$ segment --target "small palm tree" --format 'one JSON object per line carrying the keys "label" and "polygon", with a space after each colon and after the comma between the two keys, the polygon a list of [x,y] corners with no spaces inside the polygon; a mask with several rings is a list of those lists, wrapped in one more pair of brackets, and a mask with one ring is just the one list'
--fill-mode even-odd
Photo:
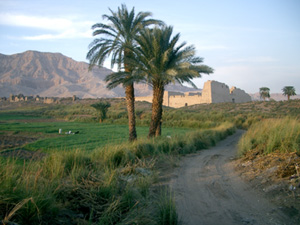
{"label": "small palm tree", "polygon": [[292,86],[286,86],[281,90],[283,91],[283,95],[286,96],[287,96],[288,100],[290,100],[290,96],[292,96],[296,95],[296,92],[294,87]]}
{"label": "small palm tree", "polygon": [[173,28],[170,26],[165,26],[163,27],[156,27],[153,29],[145,29],[137,39],[138,45],[135,51],[135,57],[132,57],[131,63],[135,69],[133,72],[137,76],[144,77],[147,82],[152,86],[153,90],[152,113],[148,137],[158,136],[161,135],[161,122],[163,109],[162,108],[165,86],[171,83],[179,82],[181,84],[186,82],[196,87],[192,81],[192,78],[201,77],[200,73],[204,73],[208,74],[213,72],[213,69],[204,65],[199,64],[203,62],[203,58],[195,57],[195,48],[192,46],[185,47],[186,43],[178,44],[180,34],[177,34],[172,38]]}
{"label": "small palm tree", "polygon": [[106,58],[111,55],[111,67],[116,64],[118,67],[118,72],[114,74],[114,80],[106,79],[107,82],[113,81],[108,86],[108,88],[112,88],[120,84],[124,85],[127,105],[129,129],[129,140],[131,141],[136,140],[137,137],[135,123],[135,107],[134,103],[135,99],[134,94],[134,82],[137,81],[136,77],[132,76],[132,69],[125,59],[132,54],[132,50],[136,44],[135,39],[140,32],[146,27],[153,24],[162,24],[161,21],[150,19],[146,19],[152,14],[149,12],[140,12],[135,14],[134,8],[129,12],[124,4],[115,12],[109,9],[112,15],[103,15],[103,19],[109,20],[109,24],[98,23],[92,26],[93,31],[93,36],[100,36],[89,45],[89,50],[87,54],[87,58],[90,62],[90,70],[94,65],[102,66]]}
{"label": "small palm tree", "polygon": [[266,98],[270,98],[270,89],[267,87],[262,87],[259,89],[260,97],[261,98],[265,101]]}
{"label": "small palm tree", "polygon": [[91,106],[96,109],[99,113],[99,122],[102,123],[106,117],[108,109],[111,105],[109,102],[99,102],[97,103],[91,105]]}

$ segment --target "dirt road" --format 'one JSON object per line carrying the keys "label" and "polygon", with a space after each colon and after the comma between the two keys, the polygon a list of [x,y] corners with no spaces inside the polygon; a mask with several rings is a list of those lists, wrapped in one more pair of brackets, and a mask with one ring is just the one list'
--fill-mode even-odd
{"label": "dirt road", "polygon": [[199,151],[198,153],[184,157],[175,172],[175,175],[171,181],[170,185],[174,193],[176,201],[176,205],[179,217],[183,224],[192,225],[202,225],[250,224],[272,225],[281,224],[296,224],[280,211],[279,207],[272,204],[259,192],[254,190],[238,176],[234,169],[234,159],[236,152],[236,145],[243,132],[239,131],[221,142],[215,147],[208,150]]}

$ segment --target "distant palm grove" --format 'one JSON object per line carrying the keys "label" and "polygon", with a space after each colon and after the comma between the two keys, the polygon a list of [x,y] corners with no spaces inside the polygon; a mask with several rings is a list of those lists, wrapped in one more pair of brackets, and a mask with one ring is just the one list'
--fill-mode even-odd
{"label": "distant palm grove", "polygon": [[187,46],[185,42],[179,43],[180,33],[173,35],[173,28],[167,25],[162,21],[154,19],[148,19],[153,15],[149,12],[140,12],[136,14],[134,10],[128,11],[126,5],[121,5],[116,12],[109,9],[112,15],[103,15],[103,19],[108,21],[108,23],[97,23],[92,26],[93,31],[93,36],[98,37],[90,43],[87,58],[90,61],[90,70],[95,66],[102,66],[105,60],[110,56],[111,62],[111,66],[117,65],[118,71],[111,74],[106,77],[107,87],[111,89],[121,84],[125,89],[126,101],[128,114],[129,134],[129,140],[133,141],[137,139],[136,127],[135,108],[134,83],[145,82],[152,86],[153,90],[152,113],[148,137],[156,137],[161,135],[163,94],[167,84],[177,82],[181,84],[186,82],[195,87],[192,81],[193,78],[201,77],[201,74],[209,74],[213,72],[212,68],[202,64],[203,58],[195,56],[195,50],[194,46]]}

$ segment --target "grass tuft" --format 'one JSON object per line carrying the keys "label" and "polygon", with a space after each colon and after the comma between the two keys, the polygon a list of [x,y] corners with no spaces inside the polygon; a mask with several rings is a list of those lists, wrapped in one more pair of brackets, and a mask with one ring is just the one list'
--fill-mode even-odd
{"label": "grass tuft", "polygon": [[176,225],[179,223],[178,216],[176,209],[176,205],[175,203],[174,196],[167,190],[163,191],[162,192],[158,203],[159,209],[159,219],[158,221],[160,225]]}

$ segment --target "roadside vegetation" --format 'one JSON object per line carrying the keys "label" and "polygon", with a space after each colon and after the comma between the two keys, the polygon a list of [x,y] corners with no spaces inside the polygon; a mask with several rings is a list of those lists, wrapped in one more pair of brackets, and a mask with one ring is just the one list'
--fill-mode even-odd
{"label": "roadside vegetation", "polygon": [[300,124],[299,120],[287,118],[283,118],[281,119],[267,119],[250,127],[247,132],[242,138],[239,143],[239,153],[240,155],[244,154],[248,151],[255,150],[262,154],[267,154],[275,152],[286,153],[292,152],[296,152],[300,155]]}
{"label": "roadside vegetation", "polygon": [[238,153],[240,157],[238,160],[237,169],[245,179],[249,181],[251,185],[255,188],[263,191],[265,196],[270,198],[270,200],[276,203],[289,218],[297,224],[300,220],[300,123],[299,118],[285,117],[280,118],[269,118],[253,124],[247,131],[240,140],[238,145],[239,149]]}
{"label": "roadside vegetation", "polygon": [[[176,128],[169,137],[164,136],[153,139],[147,139],[146,135],[138,141],[131,143],[127,141],[126,132],[122,135],[125,139],[119,144],[113,143],[98,147],[88,151],[78,143],[78,147],[70,151],[57,148],[50,151],[38,142],[34,142],[28,145],[38,144],[40,151],[36,151],[36,155],[44,153],[41,157],[25,159],[21,157],[0,157],[0,214],[1,222],[5,224],[12,222],[16,224],[177,224],[178,220],[174,201],[171,193],[159,184],[159,172],[155,167],[177,156],[189,153],[215,145],[218,141],[233,133],[235,128],[233,124],[226,123],[208,130],[191,129],[187,132],[173,132],[183,130]],[[109,129],[109,124],[89,123],[79,123],[60,121],[52,122],[53,126],[42,121],[36,116],[27,116],[22,113],[18,115],[15,110],[15,117],[2,114],[1,132],[15,132],[8,135],[16,136],[24,131],[28,135],[35,129],[39,130],[36,135],[50,134],[59,131],[55,128],[70,125],[82,130],[78,134],[70,135],[63,135],[63,137],[75,137],[80,140],[85,125],[92,134],[100,130],[92,130],[91,126],[103,127],[108,133]],[[117,132],[123,127],[113,125],[111,132]],[[50,137],[53,143],[58,143],[56,137]],[[101,131],[97,134],[101,137]]]}

